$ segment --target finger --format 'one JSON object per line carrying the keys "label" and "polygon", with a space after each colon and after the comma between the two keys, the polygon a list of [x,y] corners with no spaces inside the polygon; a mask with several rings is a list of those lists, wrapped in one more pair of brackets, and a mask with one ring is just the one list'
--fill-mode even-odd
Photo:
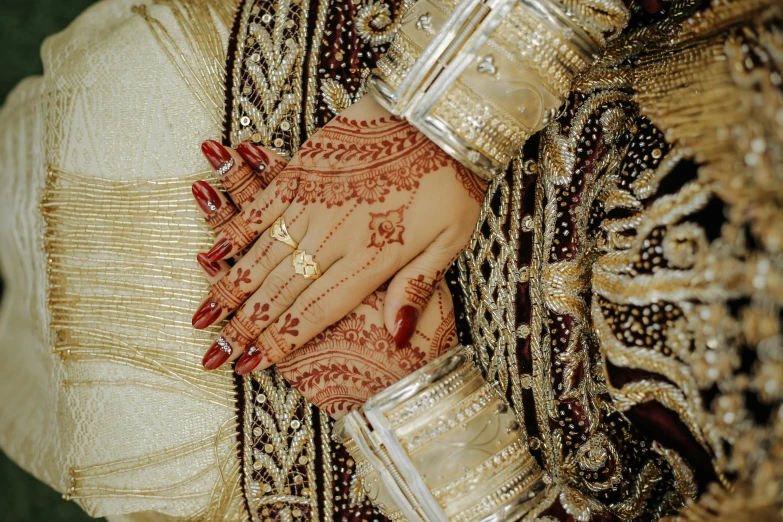
{"label": "finger", "polygon": [[234,203],[241,209],[247,206],[263,188],[261,177],[247,164],[238,152],[213,140],[207,140],[202,143],[201,151],[215,171],[215,175]]}
{"label": "finger", "polygon": [[[293,306],[280,315],[278,319],[266,329],[246,351],[237,364],[243,372],[248,373],[254,370],[265,369],[281,360],[337,321],[344,317],[352,310],[374,289],[380,286],[389,275],[385,270],[364,271],[354,262],[344,258],[336,263],[298,297]],[[328,297],[329,306],[322,305]]]}
{"label": "finger", "polygon": [[[261,286],[268,274],[286,259],[289,259],[294,249],[290,246],[273,238],[267,232],[253,246],[248,253],[244,256],[215,284],[211,287],[207,296],[202,302],[192,318],[193,327],[197,329],[203,329],[223,319],[238,308]],[[289,231],[293,237],[304,236],[306,229],[306,225],[303,220],[293,224]],[[213,261],[206,256],[208,261]]]}
{"label": "finger", "polygon": [[192,185],[192,194],[202,214],[211,230],[218,232],[230,222],[232,218],[238,214],[237,210],[224,194],[217,190],[205,181],[199,180]]}
{"label": "finger", "polygon": [[210,285],[216,284],[221,278],[227,274],[231,267],[229,263],[225,261],[216,261],[218,262],[209,261],[204,253],[199,253],[197,257],[197,262],[205,274]]}
{"label": "finger", "polygon": [[[308,279],[297,273],[289,257],[287,258],[267,276],[261,286],[242,306],[224,328],[221,334],[230,341],[233,346],[242,350],[246,349],[272,323],[296,301],[297,297],[313,283],[314,279]],[[336,253],[321,252],[315,261],[319,263],[321,270],[326,272],[336,260]]]}
{"label": "finger", "polygon": [[265,189],[286,166],[286,160],[270,150],[249,142],[243,142],[237,147],[237,151],[244,160],[255,172],[261,183],[261,189]]}
{"label": "finger", "polygon": [[392,334],[397,348],[407,347],[416,329],[418,320],[434,293],[439,282],[459,251],[455,254],[454,242],[447,239],[447,234],[443,233],[422,252],[396,273],[389,285],[384,306],[384,322],[388,331]]}
{"label": "finger", "polygon": [[[213,246],[206,254],[207,259],[214,261],[230,258],[253,242],[263,231],[267,230],[278,217],[287,209],[296,190],[298,179],[293,175],[286,176],[284,170],[261,194],[229,222],[219,233]],[[295,224],[290,220],[289,226]]]}

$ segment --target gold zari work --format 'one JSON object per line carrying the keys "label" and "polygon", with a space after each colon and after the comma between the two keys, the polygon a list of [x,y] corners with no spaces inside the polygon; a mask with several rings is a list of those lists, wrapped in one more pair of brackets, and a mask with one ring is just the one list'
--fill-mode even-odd
{"label": "gold zari work", "polygon": [[[693,14],[688,2],[676,3],[667,22],[623,35],[606,52],[600,67],[578,79],[571,100],[572,114],[543,130],[538,147],[528,147],[506,179],[492,182],[483,211],[483,224],[460,263],[472,333],[482,368],[505,387],[519,418],[528,419],[529,445],[553,479],[550,493],[575,520],[588,520],[593,514],[612,513],[621,519],[742,520],[757,512],[761,520],[783,504],[783,460],[778,439],[783,431],[783,350],[780,327],[783,302],[783,206],[783,123],[781,7],[770,1],[715,1],[710,8]],[[699,471],[714,476],[710,492],[695,505],[694,454],[680,454],[646,438],[626,420],[651,409],[674,414],[710,464]],[[529,353],[530,368],[517,352]],[[530,317],[519,304],[530,301]]]}
{"label": "gold zari work", "polygon": [[[237,459],[239,420],[232,410],[238,396],[225,371],[212,374],[199,368],[199,354],[186,351],[191,344],[202,346],[210,343],[216,329],[195,332],[190,326],[190,312],[208,288],[201,272],[191,261],[191,244],[208,246],[212,238],[193,206],[190,185],[202,176],[156,181],[115,181],[72,174],[50,167],[40,210],[47,224],[44,239],[48,259],[49,295],[54,351],[63,360],[63,400],[70,404],[83,404],[93,397],[135,386],[161,393],[174,393],[212,409],[223,408],[226,416],[217,432],[177,442],[173,436],[163,440],[158,451],[135,455],[136,448],[127,448],[112,461],[95,463],[69,462],[70,484],[64,498],[73,499],[89,510],[96,499],[117,497],[162,498],[173,504],[192,495],[193,485],[206,475],[214,472],[222,478],[223,487],[213,490],[204,503],[203,520],[245,520],[240,465]],[[212,456],[205,468],[180,470],[181,481],[163,488],[155,485],[117,486],[118,481],[132,482],[134,475],[177,464],[181,458],[201,451]],[[116,363],[130,369],[122,380],[113,375]],[[78,439],[78,427],[63,424],[76,432],[62,435]],[[90,412],[81,410],[79,414],[90,420]],[[106,324],[114,329],[107,333]]]}

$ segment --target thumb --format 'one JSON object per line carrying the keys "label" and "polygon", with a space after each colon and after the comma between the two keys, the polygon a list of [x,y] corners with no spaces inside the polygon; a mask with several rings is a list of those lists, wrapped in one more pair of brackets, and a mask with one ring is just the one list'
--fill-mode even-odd
{"label": "thumb", "polygon": [[434,293],[440,280],[453,261],[458,252],[454,252],[453,244],[443,240],[441,235],[421,253],[401,269],[390,281],[387,291],[384,306],[384,324],[393,337],[397,348],[402,348],[407,346],[416,329],[418,321]]}

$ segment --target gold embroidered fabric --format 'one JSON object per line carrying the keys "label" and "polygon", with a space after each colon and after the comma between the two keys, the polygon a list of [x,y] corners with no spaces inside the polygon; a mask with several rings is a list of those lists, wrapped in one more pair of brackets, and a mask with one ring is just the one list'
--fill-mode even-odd
{"label": "gold embroidered fabric", "polygon": [[[349,491],[355,462],[331,440],[331,420],[311,407],[274,372],[259,372],[237,384],[229,370],[206,375],[197,368],[209,335],[190,329],[189,314],[206,287],[192,260],[212,241],[187,192],[191,181],[207,175],[197,140],[225,133],[232,145],[249,138],[288,155],[326,120],[363,95],[366,74],[402,22],[402,4],[393,1],[277,0],[269,2],[176,2],[135,8],[135,0],[111,0],[97,3],[68,30],[49,39],[42,50],[47,75],[20,85],[0,114],[0,217],[0,261],[9,287],[0,314],[0,349],[8,362],[0,368],[0,396],[5,401],[0,446],[26,468],[95,515],[144,513],[193,520],[372,520],[380,515]],[[478,232],[458,264],[479,365],[508,395],[530,450],[547,474],[548,487],[526,520],[590,519],[711,521],[773,518],[781,505],[780,401],[783,396],[783,359],[780,340],[783,129],[781,12],[774,0],[674,0],[661,20],[612,38],[604,55],[577,83],[566,114],[528,143],[505,178],[491,183]],[[692,442],[687,451],[662,442],[645,421],[662,415]],[[601,2],[562,2],[567,10],[601,9]],[[226,44],[238,8],[236,46]],[[608,10],[605,28],[616,22]]]}
{"label": "gold embroidered fabric", "polygon": [[[191,257],[212,242],[188,192],[191,182],[208,174],[196,140],[221,134],[215,96],[222,96],[220,86],[204,84],[215,75],[218,84],[229,28],[224,23],[232,14],[230,2],[147,4],[146,18],[133,11],[138,1],[113,0],[95,4],[62,33],[49,37],[41,50],[46,76],[22,83],[0,113],[3,152],[0,156],[0,246],[0,261],[8,291],[0,308],[0,350],[6,362],[0,369],[0,393],[4,402],[0,445],[14,460],[95,516],[158,512],[160,519],[241,520],[245,519],[238,451],[237,394],[230,370],[209,376],[197,368],[209,335],[193,332],[189,316],[206,286]],[[207,72],[191,71],[193,62],[203,63]],[[163,34],[168,50],[160,47]]]}
{"label": "gold embroidered fabric", "polygon": [[[782,166],[780,6],[770,2],[717,2],[696,14],[689,2],[677,2],[667,21],[621,36],[596,68],[577,81],[567,116],[550,126],[520,155],[506,179],[491,184],[479,231],[460,263],[472,333],[486,375],[501,382],[527,429],[531,448],[553,477],[550,502],[529,518],[534,519],[556,503],[577,521],[610,514],[624,520],[655,520],[668,515],[680,520],[746,520],[743,510],[769,516],[781,506],[780,401],[783,396],[783,375],[780,371],[781,282],[780,229]],[[664,414],[671,429],[683,430],[695,443],[694,452],[676,451],[639,430],[651,417]],[[673,515],[698,496],[696,476],[714,483],[698,504]],[[726,492],[735,486],[741,497]]]}

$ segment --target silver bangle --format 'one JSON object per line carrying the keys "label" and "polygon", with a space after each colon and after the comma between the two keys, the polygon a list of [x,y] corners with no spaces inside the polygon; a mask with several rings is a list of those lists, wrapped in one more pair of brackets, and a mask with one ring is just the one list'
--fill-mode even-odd
{"label": "silver bangle", "polygon": [[374,396],[358,411],[351,412],[335,424],[334,439],[345,445],[357,464],[357,478],[369,499],[390,519],[427,522],[495,522],[517,520],[533,507],[546,486],[543,472],[530,452],[515,414],[495,385],[486,381],[472,360],[472,349],[460,346]]}
{"label": "silver bangle", "polygon": [[553,0],[465,0],[457,4],[430,0],[419,0],[404,18],[401,28],[388,53],[379,62],[375,74],[368,82],[368,90],[388,111],[405,118],[452,156],[486,180],[503,173],[511,158],[530,136],[548,124],[557,114],[569,91],[573,78],[593,61],[598,47],[585,31]]}

